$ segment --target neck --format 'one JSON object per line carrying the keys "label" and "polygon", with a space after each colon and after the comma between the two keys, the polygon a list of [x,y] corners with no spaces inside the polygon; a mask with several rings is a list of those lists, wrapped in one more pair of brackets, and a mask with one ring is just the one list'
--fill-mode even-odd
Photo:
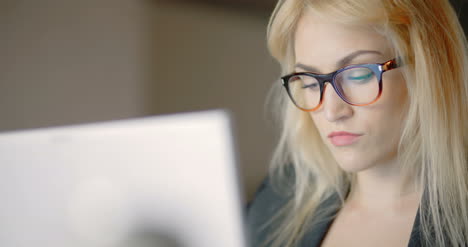
{"label": "neck", "polygon": [[352,203],[357,206],[371,209],[392,208],[396,209],[410,205],[419,204],[421,192],[416,187],[416,183],[414,182],[407,184],[403,184],[403,176],[396,160],[391,160],[393,161],[378,165],[366,170],[357,173],[355,183],[353,184],[347,201]]}

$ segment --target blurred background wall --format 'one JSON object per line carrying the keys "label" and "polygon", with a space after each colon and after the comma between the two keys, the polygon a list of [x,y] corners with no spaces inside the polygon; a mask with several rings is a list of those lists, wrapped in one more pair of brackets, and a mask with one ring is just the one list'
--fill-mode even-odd
{"label": "blurred background wall", "polygon": [[261,9],[258,4],[252,8],[216,2],[205,2],[198,4],[194,1],[104,0],[0,0],[0,131],[23,129],[72,124],[219,108],[225,108],[232,112],[235,126],[241,173],[247,199],[251,197],[265,173],[273,145],[275,132],[265,111],[265,98],[271,85],[280,74],[274,61],[269,57],[265,44],[265,31],[270,9]]}
{"label": "blurred background wall", "polygon": [[146,89],[148,83],[146,55],[151,46],[149,33],[150,25],[144,8],[132,1],[92,0],[75,1],[71,0],[19,0],[0,0],[0,26],[1,30],[0,47],[0,110],[1,114],[0,129],[5,130],[30,128],[132,117],[146,115],[148,111]]}
{"label": "blurred background wall", "polygon": [[[0,0],[0,131],[110,120],[218,108],[227,108],[233,113],[243,181],[247,198],[251,198],[256,187],[264,175],[274,144],[276,132],[268,112],[274,110],[265,105],[265,98],[272,83],[277,82],[279,68],[269,56],[265,45],[266,25],[275,0],[47,0]],[[467,22],[465,0],[453,0],[462,21]]]}

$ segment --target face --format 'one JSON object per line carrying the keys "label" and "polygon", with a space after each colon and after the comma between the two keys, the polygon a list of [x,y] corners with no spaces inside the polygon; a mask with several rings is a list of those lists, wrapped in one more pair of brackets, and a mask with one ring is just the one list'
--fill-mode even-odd
{"label": "face", "polygon": [[[341,167],[347,172],[359,172],[373,167],[391,165],[395,161],[399,139],[406,110],[405,105],[407,98],[406,85],[400,69],[394,69],[383,73],[382,82],[382,95],[375,103],[365,106],[353,106],[346,103],[340,98],[330,83],[326,83],[323,102],[322,106],[314,112],[310,112],[310,116],[320,133],[322,140],[330,150]],[[323,74],[327,74],[337,70],[342,67],[353,64],[362,64],[383,63],[394,58],[388,40],[379,34],[371,28],[352,26],[334,23],[327,19],[323,20],[315,17],[310,13],[306,12],[299,22],[295,36],[296,73],[305,71]],[[338,134],[332,138],[333,133]],[[349,57],[350,53],[355,55]]]}

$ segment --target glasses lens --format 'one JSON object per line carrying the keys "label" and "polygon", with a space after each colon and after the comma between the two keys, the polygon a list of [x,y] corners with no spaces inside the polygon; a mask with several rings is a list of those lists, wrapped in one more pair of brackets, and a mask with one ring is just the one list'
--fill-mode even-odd
{"label": "glasses lens", "polygon": [[300,75],[298,76],[294,76],[289,79],[289,93],[291,98],[298,107],[303,109],[308,110],[315,108],[319,104],[320,100],[320,86],[317,80],[313,77],[305,75]]}
{"label": "glasses lens", "polygon": [[349,103],[356,104],[366,104],[370,103],[375,100],[378,96],[379,92],[379,83],[377,77],[371,69],[364,67],[354,67],[343,71],[336,75],[335,80],[337,88],[343,96]]}

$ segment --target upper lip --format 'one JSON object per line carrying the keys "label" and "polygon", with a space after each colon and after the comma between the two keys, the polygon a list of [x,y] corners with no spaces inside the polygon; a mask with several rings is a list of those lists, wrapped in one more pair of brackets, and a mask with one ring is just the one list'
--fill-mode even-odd
{"label": "upper lip", "polygon": [[335,131],[337,132],[332,132],[327,136],[330,138],[336,136],[360,136],[361,134],[352,133],[344,131]]}

